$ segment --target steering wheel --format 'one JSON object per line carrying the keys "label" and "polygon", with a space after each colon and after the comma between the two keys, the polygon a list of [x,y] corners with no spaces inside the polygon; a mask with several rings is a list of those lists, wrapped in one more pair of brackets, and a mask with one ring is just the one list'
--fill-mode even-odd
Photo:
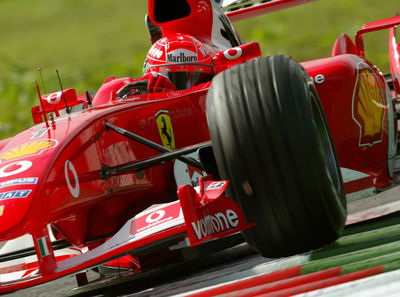
{"label": "steering wheel", "polygon": [[144,94],[148,93],[148,88],[147,90],[148,84],[148,80],[141,80],[139,81],[131,82],[120,89],[117,93],[118,97],[121,98],[126,98],[131,96]]}

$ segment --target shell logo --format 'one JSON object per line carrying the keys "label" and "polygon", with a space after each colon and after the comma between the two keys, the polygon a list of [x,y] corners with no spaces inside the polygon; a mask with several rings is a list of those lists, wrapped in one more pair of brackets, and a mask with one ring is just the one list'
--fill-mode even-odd
{"label": "shell logo", "polygon": [[5,152],[0,155],[0,163],[25,157],[27,157],[40,154],[44,151],[56,147],[58,143],[56,140],[49,139],[47,140],[42,140],[29,142],[18,146],[13,148],[12,149]]}
{"label": "shell logo", "polygon": [[382,92],[374,72],[368,68],[366,69],[360,69],[358,75],[357,81],[353,97],[353,118],[360,128],[359,146],[371,146],[382,141],[384,129],[384,124],[385,114],[387,106],[385,94]]}

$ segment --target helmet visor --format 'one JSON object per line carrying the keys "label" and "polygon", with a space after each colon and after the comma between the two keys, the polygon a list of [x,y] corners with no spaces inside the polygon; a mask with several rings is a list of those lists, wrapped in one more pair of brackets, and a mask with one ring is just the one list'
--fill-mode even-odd
{"label": "helmet visor", "polygon": [[169,72],[167,73],[169,80],[170,78],[171,82],[175,84],[177,90],[181,90],[195,86],[205,82],[211,81],[212,79],[212,75],[207,73],[201,72]]}

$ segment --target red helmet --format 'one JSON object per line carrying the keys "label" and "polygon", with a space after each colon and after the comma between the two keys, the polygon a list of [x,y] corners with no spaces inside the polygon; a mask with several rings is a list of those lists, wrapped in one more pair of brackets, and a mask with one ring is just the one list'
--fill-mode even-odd
{"label": "red helmet", "polygon": [[209,52],[200,41],[191,36],[183,34],[174,34],[174,35],[159,39],[150,49],[147,55],[144,65],[144,73],[157,72],[167,75],[169,79],[173,82],[178,90],[187,88],[211,80],[214,73],[212,58]]}

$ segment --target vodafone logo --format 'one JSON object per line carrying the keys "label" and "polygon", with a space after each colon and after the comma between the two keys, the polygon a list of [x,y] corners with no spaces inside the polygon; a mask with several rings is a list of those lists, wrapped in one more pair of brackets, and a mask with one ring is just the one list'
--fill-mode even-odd
{"label": "vodafone logo", "polygon": [[162,56],[163,53],[164,52],[159,49],[155,47],[152,47],[149,52],[149,55],[158,59]]}
{"label": "vodafone logo", "polygon": [[47,95],[42,96],[42,99],[46,100],[48,104],[57,104],[61,101],[62,93],[63,92],[60,91]]}
{"label": "vodafone logo", "polygon": [[[74,198],[78,198],[80,193],[80,186],[78,176],[75,168],[71,161],[67,160],[64,166],[64,172],[67,185],[69,190],[71,194]],[[70,175],[71,175],[73,182],[72,184],[71,181]]]}
{"label": "vodafone logo", "polygon": [[183,219],[183,214],[180,205],[179,201],[175,201],[175,202],[165,205],[156,208],[138,215],[132,221],[130,234],[136,236],[144,236],[147,234],[151,234],[172,226],[175,226],[182,223]]}
{"label": "vodafone logo", "polygon": [[15,162],[2,167],[0,167],[0,178],[8,177],[14,175],[21,173],[27,170],[33,166],[31,165],[33,165],[31,161],[17,161],[19,162]]}
{"label": "vodafone logo", "polygon": [[223,53],[226,59],[233,60],[238,58],[241,57],[243,52],[241,48],[237,47],[235,48],[233,48],[225,50]]}
{"label": "vodafone logo", "polygon": [[194,231],[196,236],[199,241],[208,236],[213,234],[218,233],[224,232],[237,227],[239,224],[239,218],[237,214],[234,210],[228,209],[225,213],[219,212],[215,214],[206,216],[202,219],[191,223],[191,225]]}
{"label": "vodafone logo", "polygon": [[145,221],[150,224],[158,221],[162,219],[165,215],[165,211],[163,210],[159,210],[150,214],[146,217]]}

